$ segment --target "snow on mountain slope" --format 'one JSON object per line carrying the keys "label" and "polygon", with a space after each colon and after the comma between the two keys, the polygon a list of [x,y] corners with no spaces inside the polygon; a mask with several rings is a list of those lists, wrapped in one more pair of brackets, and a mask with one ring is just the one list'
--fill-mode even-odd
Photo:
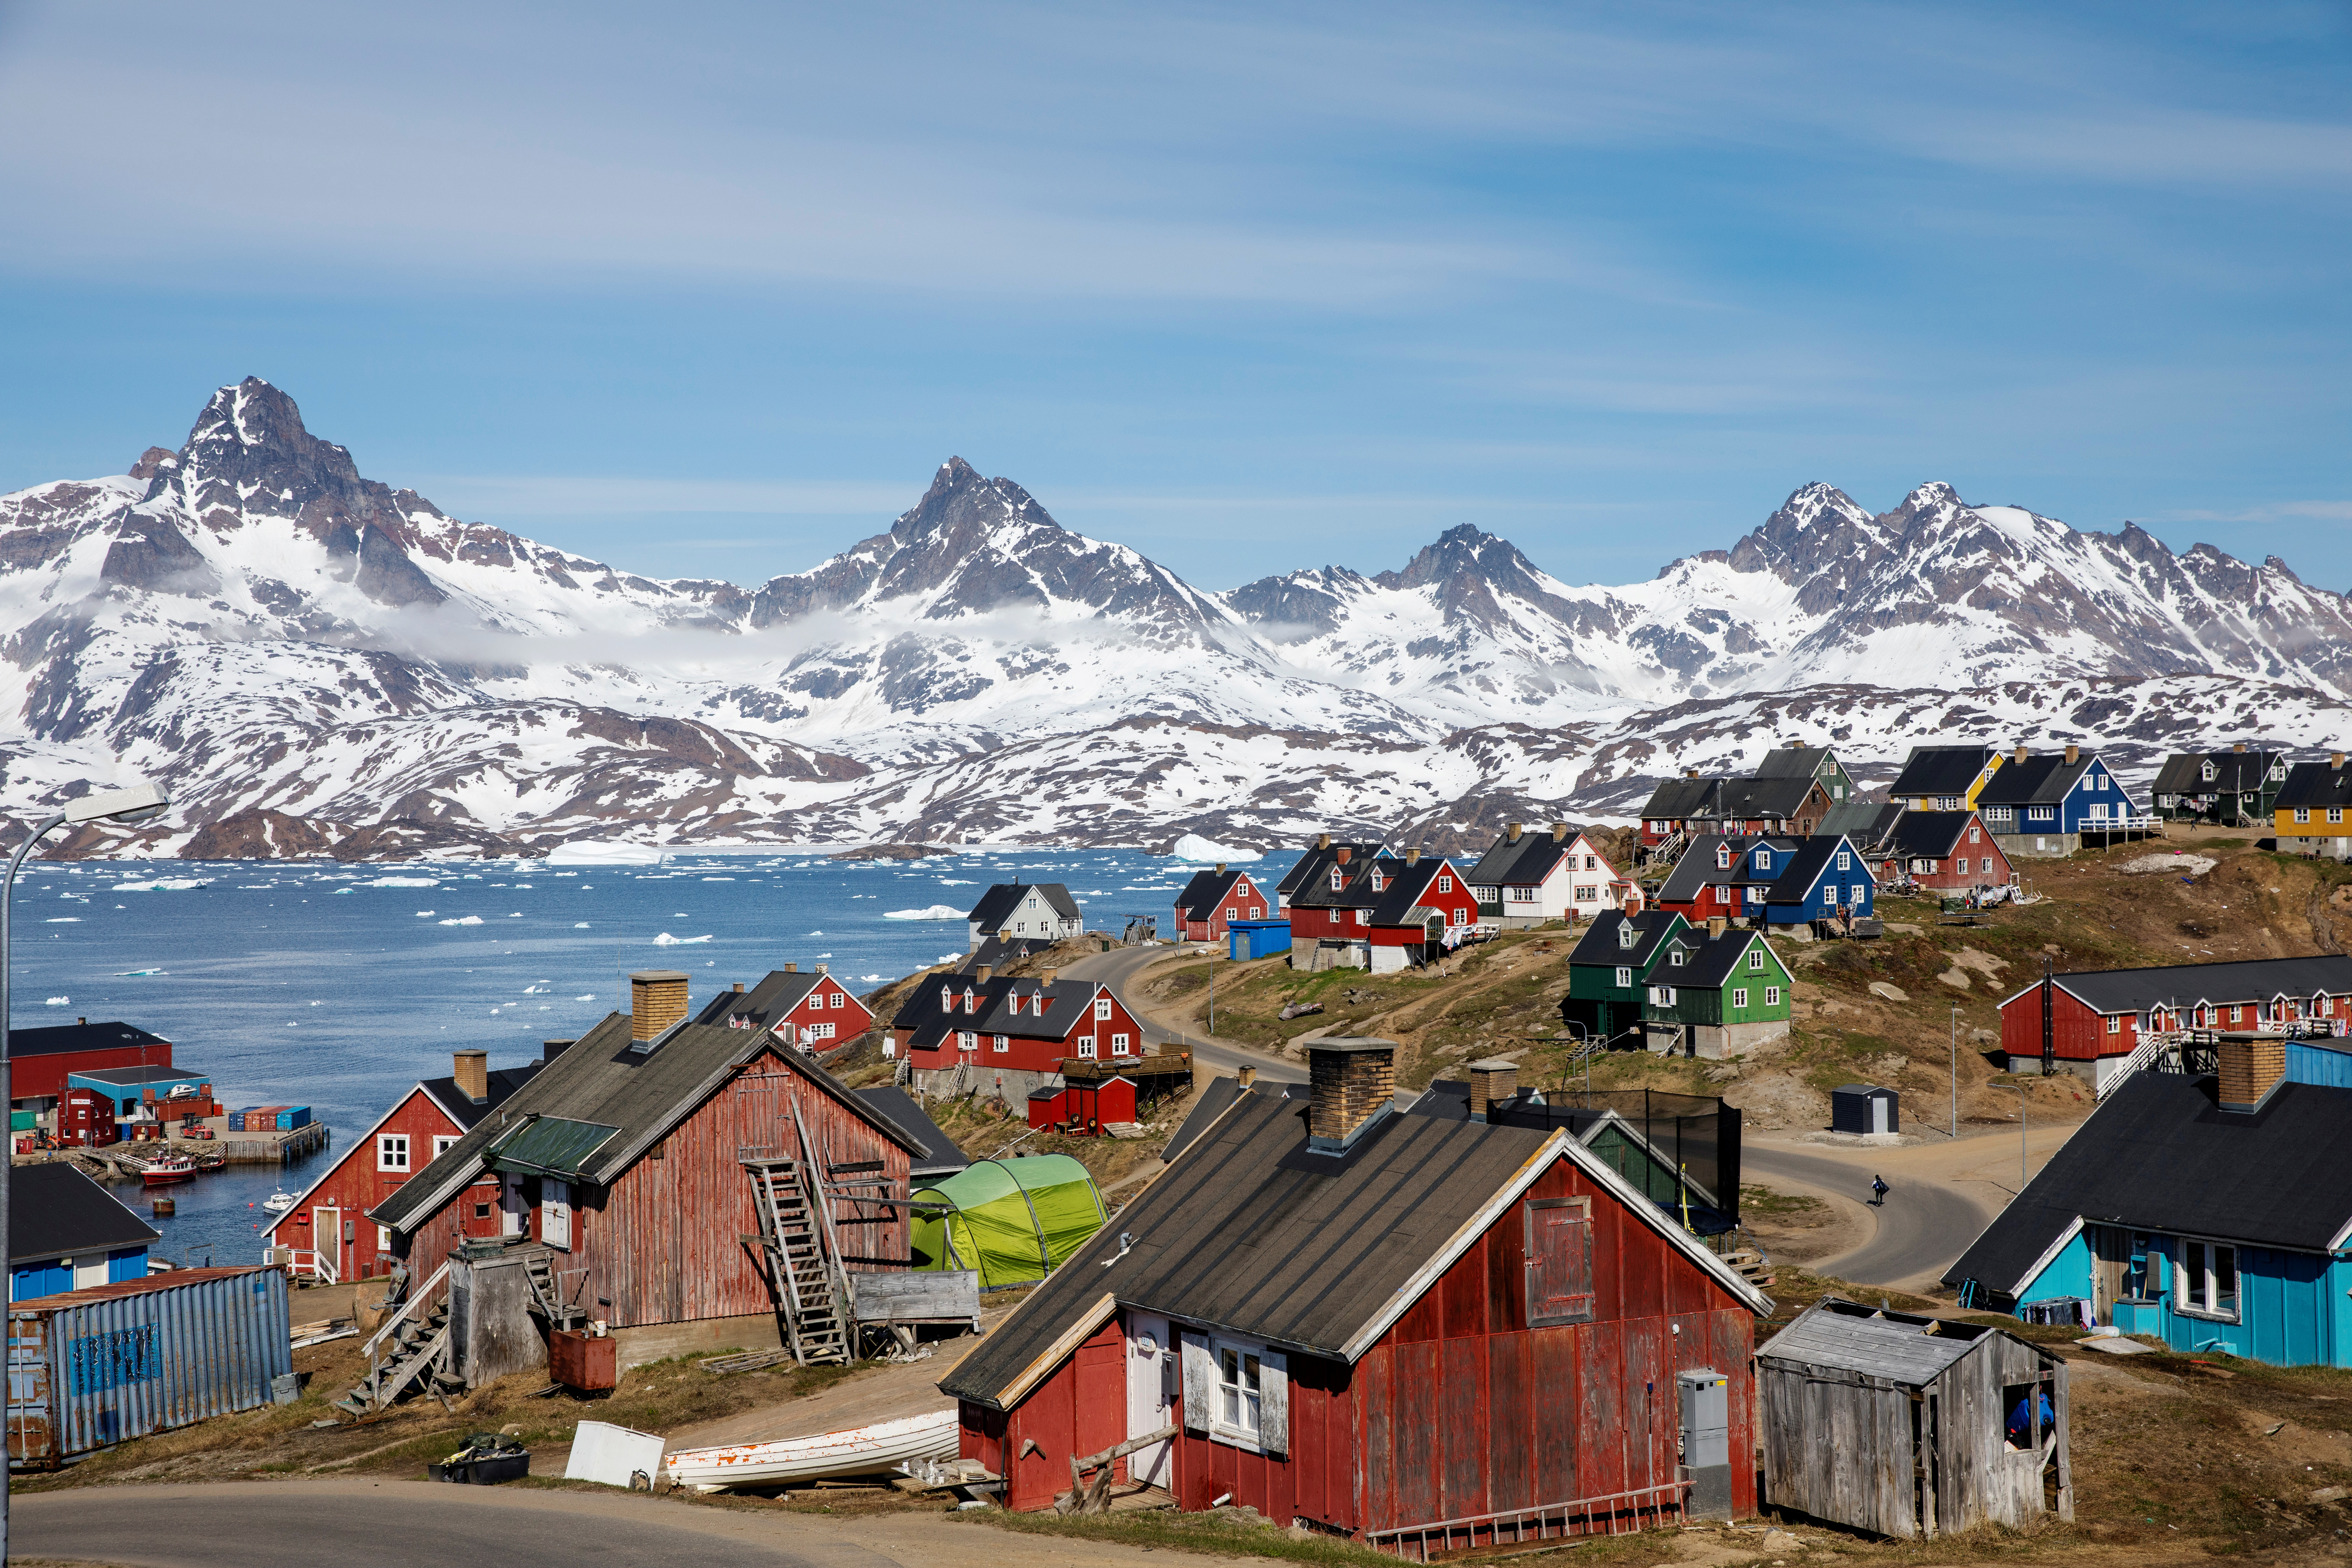
{"label": "snow on mountain slope", "polygon": [[623,834],[653,842],[907,837],[1163,843],[1183,830],[1263,848],[1327,827],[1471,837],[1502,816],[1629,812],[1675,766],[1732,767],[1787,736],[1832,742],[1867,776],[1922,738],[2092,739],[2135,777],[2168,747],[2262,735],[2330,750],[2352,685],[2352,612],[2273,560],[2252,567],[2203,545],[2178,557],[2140,530],[2085,534],[2018,507],[1973,507],[1935,484],[1875,516],[1829,485],[1806,485],[1733,548],[1675,561],[1648,584],[1575,588],[1496,536],[1456,527],[1392,573],[1326,567],[1204,594],[1133,550],[1067,531],[1023,487],[950,458],[908,513],[827,562],[758,586],[641,577],[442,512],[423,497],[363,478],[347,449],[312,436],[284,393],[253,378],[213,396],[178,452],[151,448],[125,477],[45,485],[0,499],[0,744],[23,803],[131,771],[166,779],[180,805],[171,819],[129,837],[87,831],[73,848],[190,854],[497,852]]}

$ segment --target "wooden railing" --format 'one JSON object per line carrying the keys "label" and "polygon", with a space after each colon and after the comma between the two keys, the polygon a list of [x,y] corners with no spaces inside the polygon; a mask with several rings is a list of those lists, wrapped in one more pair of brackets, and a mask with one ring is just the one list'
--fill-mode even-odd
{"label": "wooden railing", "polygon": [[427,1310],[436,1294],[446,1283],[450,1265],[446,1260],[439,1269],[422,1286],[411,1291],[404,1302],[362,1345],[362,1352],[373,1367],[377,1347],[406,1320]]}

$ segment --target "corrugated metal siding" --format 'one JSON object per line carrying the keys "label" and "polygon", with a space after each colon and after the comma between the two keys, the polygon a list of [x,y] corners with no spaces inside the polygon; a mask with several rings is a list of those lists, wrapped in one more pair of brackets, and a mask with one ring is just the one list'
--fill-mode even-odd
{"label": "corrugated metal siding", "polygon": [[[575,1189],[572,1248],[558,1272],[586,1268],[589,1276],[575,1296],[614,1328],[772,1312],[774,1305],[753,1257],[739,1238],[759,1231],[749,1179],[739,1162],[749,1153],[797,1156],[800,1146],[789,1107],[796,1099],[810,1138],[827,1167],[879,1162],[883,1169],[839,1178],[887,1181],[887,1195],[904,1200],[909,1189],[909,1156],[904,1149],[808,1082],[786,1062],[772,1055],[758,1058],[711,1096],[664,1141],[661,1158],[642,1157],[607,1189]],[[855,1257],[905,1258],[910,1247],[905,1210],[837,1198],[835,1212],[842,1250]],[[457,1246],[460,1234],[495,1234],[495,1227],[469,1231],[472,1205],[485,1188],[463,1192],[417,1230],[412,1264],[428,1273]],[[887,1265],[853,1261],[852,1270],[879,1269]],[[532,1207],[530,1223],[536,1235],[541,1210]]]}
{"label": "corrugated metal siding", "polygon": [[120,1442],[268,1402],[271,1378],[291,1372],[286,1279],[274,1268],[195,1270],[80,1290],[16,1304],[10,1310],[8,1442],[11,1465],[42,1467]]}

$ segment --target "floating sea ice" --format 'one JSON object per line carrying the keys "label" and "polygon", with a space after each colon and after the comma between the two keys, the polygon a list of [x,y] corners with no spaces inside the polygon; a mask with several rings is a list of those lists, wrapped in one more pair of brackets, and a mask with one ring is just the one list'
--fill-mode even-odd
{"label": "floating sea ice", "polygon": [[525,987],[524,994],[537,994],[541,988],[537,985],[530,985]]}
{"label": "floating sea ice", "polygon": [[584,994],[573,998],[573,1000],[583,1002],[593,1001],[594,997],[594,994]]}
{"label": "floating sea ice", "polygon": [[574,922],[572,929],[590,929],[590,922],[581,921],[583,922]]}
{"label": "floating sea ice", "polygon": [[385,876],[360,884],[368,887],[409,888],[427,888],[440,885],[441,879],[415,877]]}
{"label": "floating sea ice", "polygon": [[870,974],[860,978],[860,984],[876,984],[884,981],[885,976],[878,974]]}
{"label": "floating sea ice", "polygon": [[946,886],[975,885],[971,879],[942,879],[940,885]]}
{"label": "floating sea ice", "polygon": [[924,908],[885,912],[885,919],[913,921],[960,921],[965,919],[965,910],[941,904]]}
{"label": "floating sea ice", "polygon": [[712,935],[708,933],[691,937],[678,937],[666,931],[654,938],[654,945],[664,946],[694,944],[708,942],[712,940]]}
{"label": "floating sea ice", "polygon": [[715,876],[707,876],[699,879],[706,882],[730,882],[737,879],[731,877]]}
{"label": "floating sea ice", "polygon": [[959,962],[967,955],[962,953],[951,952],[940,956],[936,962],[940,963],[950,963]]}
{"label": "floating sea ice", "polygon": [[814,937],[823,936],[824,933],[820,930],[805,933],[809,936]]}
{"label": "floating sea ice", "polygon": [[512,911],[508,918],[522,918],[521,911]]}
{"label": "floating sea ice", "polygon": [[438,923],[444,926],[478,926],[485,923],[480,917],[469,915],[465,917],[441,920]]}
{"label": "floating sea ice", "polygon": [[436,915],[436,911],[433,910],[422,910],[415,911],[417,918],[430,918]]}
{"label": "floating sea ice", "polygon": [[80,923],[80,917],[54,917],[46,919],[45,923]]}
{"label": "floating sea ice", "polygon": [[165,878],[146,881],[116,883],[111,890],[125,891],[185,890],[208,885],[208,879]]}
{"label": "floating sea ice", "polygon": [[335,896],[352,894],[356,890],[352,888],[345,887],[334,889]]}
{"label": "floating sea ice", "polygon": [[117,972],[117,977],[130,977],[163,975],[168,973],[159,968],[147,968],[125,972]]}
{"label": "floating sea ice", "polygon": [[70,997],[62,995],[47,998],[45,1005],[58,1006],[70,1005]]}

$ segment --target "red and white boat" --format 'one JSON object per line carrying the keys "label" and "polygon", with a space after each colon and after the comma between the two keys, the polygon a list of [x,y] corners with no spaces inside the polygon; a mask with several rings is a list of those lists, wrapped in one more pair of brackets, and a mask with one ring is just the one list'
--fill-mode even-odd
{"label": "red and white boat", "polygon": [[144,1157],[131,1157],[124,1162],[142,1178],[144,1184],[151,1186],[169,1184],[193,1179],[197,1171],[196,1162],[186,1154],[166,1152]]}

